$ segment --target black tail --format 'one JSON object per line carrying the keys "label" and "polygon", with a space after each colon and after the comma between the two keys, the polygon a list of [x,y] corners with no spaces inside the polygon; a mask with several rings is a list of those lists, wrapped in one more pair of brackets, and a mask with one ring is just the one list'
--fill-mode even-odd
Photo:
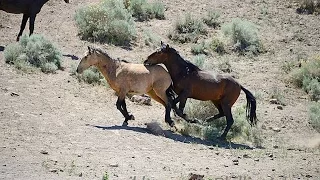
{"label": "black tail", "polygon": [[245,92],[247,101],[246,113],[247,119],[251,126],[255,126],[257,124],[256,109],[256,100],[252,93],[248,90],[241,86],[241,89]]}

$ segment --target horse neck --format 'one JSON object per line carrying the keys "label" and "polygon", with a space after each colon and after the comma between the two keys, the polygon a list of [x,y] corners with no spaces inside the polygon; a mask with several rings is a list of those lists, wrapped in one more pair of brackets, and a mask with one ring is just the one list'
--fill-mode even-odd
{"label": "horse neck", "polygon": [[97,65],[96,65],[99,70],[103,75],[106,79],[108,83],[109,83],[111,87],[112,85],[115,81],[116,77],[116,71],[120,64],[121,63],[117,62],[111,58],[101,54],[100,56],[99,54],[99,60]]}
{"label": "horse neck", "polygon": [[172,59],[168,61],[171,61],[169,62],[165,62],[164,64],[168,70],[169,73],[174,83],[181,80],[181,75],[183,75],[184,68],[186,68],[186,66],[183,59],[182,58],[179,54],[175,54],[170,56],[174,56],[168,59]]}

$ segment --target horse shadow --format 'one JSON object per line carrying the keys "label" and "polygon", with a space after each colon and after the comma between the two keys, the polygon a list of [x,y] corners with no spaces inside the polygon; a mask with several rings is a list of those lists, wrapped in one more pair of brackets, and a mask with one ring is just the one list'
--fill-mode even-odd
{"label": "horse shadow", "polygon": [[[179,134],[172,132],[174,131],[168,130],[163,130],[165,135],[163,137],[170,139],[174,141],[183,143],[192,144],[200,144],[208,146],[212,146],[221,148],[230,149],[248,149],[250,150],[255,149],[247,145],[239,144],[231,142],[222,141],[218,140],[212,141],[204,140],[198,137],[186,136]],[[143,127],[127,126],[120,126],[116,125],[112,126],[105,126],[91,125],[87,125],[97,128],[105,130],[127,130],[136,132],[140,133],[144,133],[152,135],[155,135],[148,129]]]}
{"label": "horse shadow", "polygon": [[0,45],[0,52],[1,52],[5,50],[5,47]]}

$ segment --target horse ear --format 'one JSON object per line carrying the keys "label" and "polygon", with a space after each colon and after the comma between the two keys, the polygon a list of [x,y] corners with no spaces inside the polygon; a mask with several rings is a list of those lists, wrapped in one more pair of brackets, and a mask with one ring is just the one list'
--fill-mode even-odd
{"label": "horse ear", "polygon": [[91,49],[89,45],[88,48],[89,54],[91,54]]}

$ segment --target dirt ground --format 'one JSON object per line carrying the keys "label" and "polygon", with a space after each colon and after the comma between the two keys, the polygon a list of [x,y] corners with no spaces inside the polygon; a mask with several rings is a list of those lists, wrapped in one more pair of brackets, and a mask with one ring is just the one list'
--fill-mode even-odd
{"label": "dirt ground", "polygon": [[[228,54],[223,57],[210,55],[207,60],[213,62],[213,69],[218,70],[214,65],[223,58],[229,58],[234,73],[241,84],[259,96],[257,111],[259,120],[258,129],[263,140],[262,148],[256,148],[250,143],[227,143],[207,142],[195,137],[187,137],[172,132],[164,122],[164,108],[155,102],[150,106],[138,105],[127,100],[128,109],[135,115],[136,120],[129,123],[129,127],[121,127],[123,117],[115,107],[116,97],[112,90],[102,86],[93,86],[78,82],[70,73],[71,65],[77,65],[79,61],[70,59],[70,54],[81,58],[90,43],[79,39],[74,19],[75,12],[78,8],[90,3],[97,3],[98,1],[73,0],[68,4],[58,0],[52,0],[46,4],[36,18],[35,33],[40,33],[57,45],[63,51],[63,66],[67,68],[54,74],[45,74],[41,73],[29,74],[20,72],[4,62],[3,49],[9,44],[14,42],[20,26],[22,15],[8,14],[0,10],[0,179],[101,179],[107,173],[110,179],[187,179],[189,173],[204,175],[206,179],[320,179],[320,135],[308,124],[308,108],[310,101],[306,93],[285,82],[287,76],[279,69],[284,61],[297,61],[298,57],[303,55],[312,56],[320,53],[320,16],[295,14],[295,3],[272,0],[267,1],[259,0],[211,0],[195,1],[162,0],[166,7],[165,20],[154,20],[137,23],[138,37],[131,50],[109,45],[101,45],[112,57],[125,59],[134,62],[140,62],[155,50],[151,47],[145,46],[141,33],[143,29],[151,30],[175,48],[187,59],[191,59],[190,44],[178,44],[168,40],[167,35],[177,18],[189,12],[197,17],[204,16],[211,7],[221,12],[221,21],[228,22],[237,17],[247,19],[259,25],[259,34],[268,52],[252,59],[234,54]],[[166,137],[150,134],[144,123],[158,121],[170,136]],[[283,93],[286,105],[282,110],[269,102],[274,87]],[[235,106],[239,106],[245,103],[245,97],[242,93]],[[25,33],[29,33],[28,24]]]}

